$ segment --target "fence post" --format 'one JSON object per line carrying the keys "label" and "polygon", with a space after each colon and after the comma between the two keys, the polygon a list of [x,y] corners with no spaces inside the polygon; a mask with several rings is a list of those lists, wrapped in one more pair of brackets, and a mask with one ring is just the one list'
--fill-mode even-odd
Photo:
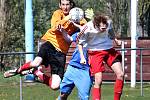
{"label": "fence post", "polygon": [[124,46],[124,44],[125,46],[124,41],[122,41],[121,46],[122,52],[121,50],[122,56],[122,63],[123,73],[124,71],[124,65],[125,61],[124,63],[125,56],[125,52],[124,48],[125,50]]}
{"label": "fence post", "polygon": [[[130,29],[131,33],[131,49],[135,49],[136,47],[136,35],[137,37],[136,30],[137,32],[136,27],[137,20],[136,22],[137,16],[137,1],[135,0],[131,0],[131,31]],[[136,84],[136,50],[131,50],[131,87],[135,88]]]}
{"label": "fence post", "polygon": [[143,62],[142,57],[143,57],[142,54],[142,50],[140,48],[140,76],[141,88],[141,96],[143,96],[143,69],[142,62],[143,64],[142,60]]}
{"label": "fence post", "polygon": [[[123,71],[125,74],[125,44],[127,44],[127,42],[122,41],[121,46],[122,51],[121,49],[122,57],[122,65]],[[125,81],[125,76],[124,78],[124,83]]]}
{"label": "fence post", "polygon": [[[20,75],[20,100],[23,100],[22,91],[22,77]],[[21,61],[22,55],[21,53],[20,55],[20,67],[22,65]]]}

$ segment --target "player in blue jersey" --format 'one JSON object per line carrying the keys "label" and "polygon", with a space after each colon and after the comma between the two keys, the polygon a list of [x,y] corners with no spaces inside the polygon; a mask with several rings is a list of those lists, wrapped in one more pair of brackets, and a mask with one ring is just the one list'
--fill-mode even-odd
{"label": "player in blue jersey", "polygon": [[[92,78],[90,77],[89,68],[89,63],[85,64],[85,65],[80,63],[80,54],[78,50],[78,48],[77,46],[72,56],[72,58],[69,63],[67,67],[67,69],[65,73],[62,81],[60,85],[60,97],[59,95],[58,100],[67,100],[68,97],[75,86],[77,87],[78,91],[78,95],[80,100],[89,100],[91,85],[92,87]],[[87,45],[84,45],[84,52],[83,50],[84,56],[85,58],[88,63],[88,59],[87,53],[86,46]],[[72,36],[74,42],[75,40],[76,42],[77,33]]]}

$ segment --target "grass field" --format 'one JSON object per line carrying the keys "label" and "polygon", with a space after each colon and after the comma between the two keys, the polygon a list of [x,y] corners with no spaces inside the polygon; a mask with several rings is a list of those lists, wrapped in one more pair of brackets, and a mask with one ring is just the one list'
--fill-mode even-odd
{"label": "grass field", "polygon": [[[23,100],[55,100],[59,94],[59,91],[54,91],[50,89],[46,85],[39,83],[23,83],[23,84],[22,92]],[[17,76],[10,78],[4,79],[2,75],[2,73],[0,73],[0,100],[20,100],[20,92],[19,77]],[[136,88],[130,88],[130,84],[125,84],[122,97],[121,100],[150,100],[150,84],[144,84],[143,89],[144,96],[141,96],[140,93],[140,84],[138,84],[137,83]],[[103,84],[102,87],[102,100],[113,100],[113,84]],[[69,97],[68,100],[78,100],[77,96],[77,92],[76,88],[75,88],[72,93]]]}

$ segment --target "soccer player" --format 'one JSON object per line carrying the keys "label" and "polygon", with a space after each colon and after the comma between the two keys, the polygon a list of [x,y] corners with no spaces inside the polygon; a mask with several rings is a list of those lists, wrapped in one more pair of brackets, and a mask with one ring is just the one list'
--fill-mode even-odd
{"label": "soccer player", "polygon": [[[85,59],[86,59],[87,63],[85,64],[81,64],[80,62],[81,58],[80,60],[80,54],[77,46],[68,65],[62,81],[60,85],[60,97],[59,95],[58,100],[67,100],[68,97],[72,91],[75,86],[77,87],[78,91],[79,99],[82,100],[89,100],[91,85],[92,87],[92,77],[90,77],[89,70],[88,58],[87,53],[86,44],[82,47],[84,47],[83,51]],[[77,38],[76,34],[75,34],[71,37],[73,37],[73,41],[75,42]],[[83,32],[79,33],[80,34]]]}
{"label": "soccer player", "polygon": [[124,73],[122,69],[121,62],[121,54],[113,48],[113,40],[115,40],[118,44],[119,42],[120,41],[116,39],[112,29],[111,30],[111,25],[109,22],[109,21],[105,15],[97,13],[96,15],[95,13],[93,20],[92,20],[85,25],[84,27],[88,27],[87,28],[83,34],[81,36],[79,40],[79,49],[81,57],[81,63],[85,65],[86,61],[83,54],[83,49],[82,49],[84,44],[87,44],[88,51],[88,55],[90,68],[91,75],[94,76],[94,81],[95,79],[94,85],[92,91],[92,100],[101,100],[101,92],[102,76],[102,72],[106,71],[105,70],[104,66],[104,62],[113,70],[116,75],[116,81],[114,87],[114,100],[120,100],[123,88],[123,85]]}
{"label": "soccer player", "polygon": [[[69,12],[75,5],[74,1],[72,0],[60,0],[59,2],[59,7],[61,8],[57,10],[53,13],[51,21],[51,28],[46,32],[42,38],[41,38],[43,42],[37,55],[34,60],[26,63],[22,66],[17,69],[5,72],[4,75],[4,77],[10,77],[22,73],[22,71],[28,70],[32,68],[35,68],[40,65],[49,66],[49,64],[51,68],[51,72],[52,76],[51,75],[50,79],[46,79],[45,77],[40,77],[44,79],[42,80],[50,80],[48,81],[43,82],[53,89],[58,89],[62,78],[64,74],[64,71],[66,59],[66,53],[67,53],[71,42],[66,41],[66,40],[64,37],[62,29],[65,30],[66,33],[70,35],[77,30],[78,30],[78,28],[74,26],[72,22],[68,19],[70,19]],[[84,19],[80,21],[79,24],[82,25],[86,23],[86,19],[85,21]]]}

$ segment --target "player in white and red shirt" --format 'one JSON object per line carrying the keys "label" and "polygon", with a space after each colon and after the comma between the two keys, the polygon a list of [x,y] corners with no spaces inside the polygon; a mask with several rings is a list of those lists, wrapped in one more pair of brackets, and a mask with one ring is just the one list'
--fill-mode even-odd
{"label": "player in white and red shirt", "polygon": [[95,80],[94,85],[92,91],[92,100],[101,100],[101,92],[102,76],[102,72],[106,71],[105,70],[104,66],[104,62],[115,72],[116,76],[116,81],[114,87],[114,100],[120,100],[121,95],[122,93],[123,85],[124,73],[122,69],[121,63],[122,59],[121,54],[113,48],[113,43],[114,39],[118,44],[120,41],[116,39],[112,29],[110,21],[107,18],[107,17],[101,14],[95,14],[95,15],[92,21],[88,22],[84,27],[88,27],[87,28],[83,34],[81,36],[79,40],[79,49],[81,58],[81,62],[82,64],[86,64],[86,61],[83,55],[83,45],[87,43],[89,60],[90,68],[91,75],[94,76]]}

